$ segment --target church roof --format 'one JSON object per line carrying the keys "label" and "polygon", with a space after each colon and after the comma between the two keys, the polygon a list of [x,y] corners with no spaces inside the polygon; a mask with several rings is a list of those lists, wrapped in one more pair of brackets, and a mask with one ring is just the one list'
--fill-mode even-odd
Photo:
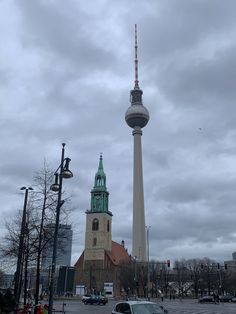
{"label": "church roof", "polygon": [[[116,266],[122,263],[123,262],[128,262],[131,260],[131,256],[128,253],[124,246],[124,245],[118,243],[114,241],[112,241],[112,248],[110,253],[110,251],[106,251],[106,255],[115,266]],[[77,261],[74,266],[77,267],[82,267],[84,259],[84,250],[81,255]]]}
{"label": "church roof", "polygon": [[107,251],[106,252],[106,253],[109,257],[113,264],[117,265],[123,262],[129,262],[131,258],[124,246],[124,245],[118,243],[114,241],[112,241],[112,245],[111,252]]}

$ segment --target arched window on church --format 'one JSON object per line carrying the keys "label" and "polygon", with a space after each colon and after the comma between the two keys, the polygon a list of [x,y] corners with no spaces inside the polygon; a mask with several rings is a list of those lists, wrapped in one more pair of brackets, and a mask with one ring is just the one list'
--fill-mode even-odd
{"label": "arched window on church", "polygon": [[96,181],[96,186],[106,186],[106,178],[102,176],[98,175],[97,174]]}
{"label": "arched window on church", "polygon": [[95,218],[92,223],[92,230],[95,231],[99,230],[99,222],[97,218]]}
{"label": "arched window on church", "polygon": [[107,232],[111,231],[110,230],[110,221],[108,219],[107,224]]}
{"label": "arched window on church", "polygon": [[97,186],[101,186],[101,176],[99,176],[101,175],[97,176]]}
{"label": "arched window on church", "polygon": [[93,238],[93,246],[96,246],[97,244],[97,238]]}

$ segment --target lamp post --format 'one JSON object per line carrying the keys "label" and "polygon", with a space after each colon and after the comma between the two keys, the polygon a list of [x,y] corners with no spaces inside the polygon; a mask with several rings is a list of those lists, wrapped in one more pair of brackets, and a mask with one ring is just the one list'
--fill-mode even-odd
{"label": "lamp post", "polygon": [[[69,170],[69,164],[71,160],[70,158],[66,158],[64,157],[65,153],[65,143],[62,143],[61,163],[60,164],[58,168],[54,173],[55,177],[55,183],[51,185],[51,190],[58,193],[57,205],[56,210],[56,217],[54,233],[53,242],[53,250],[51,268],[49,287],[49,303],[48,314],[52,314],[53,310],[53,301],[54,287],[55,275],[56,265],[58,234],[59,229],[60,213],[61,206],[62,206],[64,202],[65,201],[61,200],[62,188],[63,178],[71,178],[73,177],[73,173]],[[58,181],[59,178],[59,183]]]}
{"label": "lamp post", "polygon": [[34,313],[36,314],[37,312],[37,306],[39,299],[39,294],[40,276],[40,266],[41,258],[42,244],[44,219],[46,206],[46,197],[44,197],[44,201],[41,216],[41,220],[39,232],[39,240],[38,245],[37,260],[36,271],[35,290],[35,308]]}
{"label": "lamp post", "polygon": [[27,297],[28,279],[28,269],[29,251],[29,212],[27,212],[26,217],[27,215],[26,222],[25,232],[24,249],[24,265],[25,263],[24,270],[24,300],[23,305],[25,306],[27,302]]}
{"label": "lamp post", "polygon": [[14,293],[16,302],[17,309],[18,308],[22,283],[21,285],[22,274],[23,262],[24,244],[27,228],[26,224],[27,224],[26,220],[28,195],[28,191],[34,189],[31,187],[22,187],[21,190],[25,190],[24,204],[23,209],[21,226],[21,230],[19,240],[19,244],[17,262],[17,267],[15,275]]}
{"label": "lamp post", "polygon": [[149,301],[150,299],[149,289],[150,283],[150,277],[149,262],[149,231],[151,227],[152,226],[146,226],[147,232],[147,297]]}

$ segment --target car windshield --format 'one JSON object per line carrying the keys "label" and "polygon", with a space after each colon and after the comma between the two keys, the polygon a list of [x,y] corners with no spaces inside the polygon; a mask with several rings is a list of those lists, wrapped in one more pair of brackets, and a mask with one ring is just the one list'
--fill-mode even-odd
{"label": "car windshield", "polygon": [[133,313],[136,314],[162,314],[165,312],[156,304],[133,304],[132,307]]}

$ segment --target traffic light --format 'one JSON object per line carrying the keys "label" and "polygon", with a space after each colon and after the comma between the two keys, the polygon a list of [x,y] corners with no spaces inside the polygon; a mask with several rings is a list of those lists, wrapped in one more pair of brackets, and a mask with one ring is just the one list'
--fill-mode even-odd
{"label": "traffic light", "polygon": [[228,266],[227,264],[223,265],[225,266],[225,270],[227,270]]}
{"label": "traffic light", "polygon": [[219,271],[220,267],[220,264],[218,262],[217,264],[217,268]]}
{"label": "traffic light", "polygon": [[200,265],[201,267],[202,270],[204,267],[204,265],[203,264]]}
{"label": "traffic light", "polygon": [[170,260],[167,260],[167,266],[169,269],[170,265]]}

